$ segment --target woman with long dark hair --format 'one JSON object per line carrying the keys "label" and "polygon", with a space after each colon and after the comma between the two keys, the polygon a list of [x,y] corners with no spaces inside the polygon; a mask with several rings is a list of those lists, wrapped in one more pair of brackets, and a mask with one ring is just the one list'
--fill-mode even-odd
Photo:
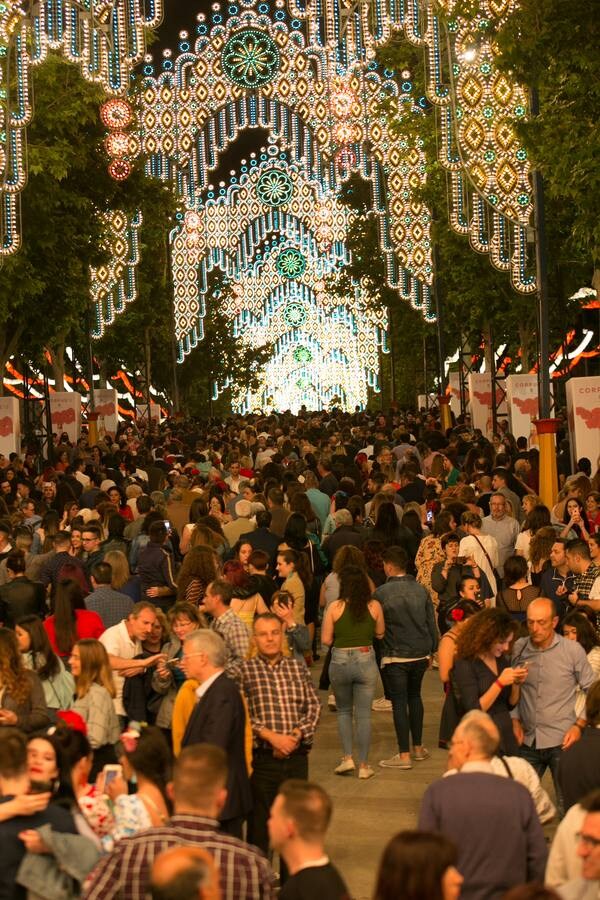
{"label": "woman with long dark hair", "polygon": [[58,710],[67,709],[70,705],[75,687],[73,677],[66,669],[61,659],[56,655],[51,646],[48,636],[41,619],[36,616],[31,615],[22,618],[16,623],[15,633],[25,666],[37,674],[42,684],[48,710],[55,714]]}
{"label": "woman with long dark hair", "polygon": [[257,588],[255,580],[244,568],[241,562],[234,560],[230,560],[223,565],[223,577],[232,585],[234,593],[230,605],[231,610],[245,623],[252,636],[254,620],[257,615],[268,612],[269,610]]}
{"label": "woman with long dark hair", "polygon": [[325,615],[322,627],[322,643],[333,648],[329,672],[329,677],[336,701],[338,728],[344,756],[334,772],[339,775],[352,774],[356,768],[353,756],[353,716],[356,723],[356,738],[359,767],[359,778],[367,779],[376,774],[368,762],[371,733],[371,708],[378,680],[378,671],[373,644],[374,637],[382,638],[385,630],[382,606],[372,596],[368,578],[364,569],[357,566],[348,566],[339,571],[340,597],[331,603]]}
{"label": "woman with long dark hair", "polygon": [[[573,610],[566,615],[561,624],[561,630],[564,637],[570,640],[578,642],[583,648],[587,656],[588,661],[595,674],[597,679],[600,679],[600,640],[593,625],[587,615],[582,612]],[[575,700],[575,715],[585,717],[585,710],[586,696],[585,692],[578,688]]]}
{"label": "woman with long dark hair", "polygon": [[[118,758],[123,770],[123,778],[114,778],[106,788],[106,792],[114,803],[115,828],[113,834],[115,841],[136,834],[149,828],[165,824],[170,814],[170,803],[166,788],[170,778],[171,754],[166,740],[159,727],[131,722],[127,730],[121,734]],[[128,794],[127,782],[136,781],[138,791],[134,794]]]}
{"label": "woman with long dark hair", "polygon": [[52,614],[44,620],[44,627],[47,633],[53,650],[63,660],[68,659],[74,644],[78,639],[89,638],[98,639],[105,630],[102,620],[98,614],[85,608],[84,593],[79,583],[73,579],[63,579],[56,586],[53,593],[51,606]]}
{"label": "woman with long dark hair", "polygon": [[42,685],[36,673],[25,667],[19,648],[15,632],[6,628],[0,628],[0,726],[15,726],[26,734],[49,726],[51,722],[46,703]]}
{"label": "woman with long dark hair", "polygon": [[382,853],[373,900],[457,900],[460,896],[463,878],[456,867],[458,854],[455,846],[441,835],[415,831],[406,831],[398,834],[390,840]]}

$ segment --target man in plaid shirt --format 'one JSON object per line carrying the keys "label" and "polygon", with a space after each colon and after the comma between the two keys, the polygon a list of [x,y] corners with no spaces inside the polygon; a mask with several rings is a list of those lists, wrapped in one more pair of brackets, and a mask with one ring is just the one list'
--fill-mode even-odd
{"label": "man in plaid shirt", "polygon": [[170,847],[192,846],[206,850],[213,859],[220,876],[220,900],[274,900],[273,874],[267,861],[256,849],[238,839],[220,832],[218,818],[226,798],[227,760],[223,749],[207,744],[197,744],[184,749],[177,759],[174,772],[173,790],[175,811],[169,822],[121,840],[112,852],[99,861],[84,885],[83,900],[145,900],[149,895],[151,870],[156,857]]}
{"label": "man in plaid shirt", "polygon": [[[240,672],[240,684],[247,701],[253,735],[253,772],[251,780],[253,799],[253,808],[248,821],[248,840],[267,853],[269,845],[267,825],[270,809],[282,783],[289,778],[308,779],[308,754],[312,745],[321,710],[319,699],[306,665],[282,654],[284,636],[280,619],[270,612],[257,616],[254,625],[254,637],[258,653],[254,658],[243,661]],[[286,873],[282,863],[282,876]]]}
{"label": "man in plaid shirt", "polygon": [[592,608],[598,614],[600,610],[600,602],[590,598],[594,584],[600,577],[600,566],[592,564],[589,547],[586,541],[577,539],[569,542],[566,547],[566,556],[569,567],[575,574],[573,591],[569,596],[569,602],[575,606],[580,603],[584,603]]}

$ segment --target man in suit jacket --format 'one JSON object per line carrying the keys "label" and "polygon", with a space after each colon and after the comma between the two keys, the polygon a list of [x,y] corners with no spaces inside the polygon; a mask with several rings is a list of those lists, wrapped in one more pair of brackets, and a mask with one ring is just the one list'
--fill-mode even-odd
{"label": "man in suit jacket", "polygon": [[530,794],[524,786],[513,780],[493,774],[491,761],[499,746],[499,731],[487,714],[478,710],[467,713],[455,731],[451,745],[451,763],[460,770],[456,775],[438,780],[430,785],[423,796],[418,825],[419,830],[441,833],[455,843],[459,852],[457,867],[464,877],[461,897],[465,900],[499,900],[511,887],[530,881],[543,881],[547,852],[543,831]]}
{"label": "man in suit jacket", "polygon": [[274,570],[278,547],[281,541],[279,537],[270,531],[272,516],[271,512],[267,510],[263,510],[256,513],[256,529],[242,534],[239,539],[241,543],[249,543],[254,550],[260,550],[265,552],[269,557],[270,570]]}
{"label": "man in suit jacket", "polygon": [[193,744],[202,743],[212,744],[220,747],[226,752],[228,761],[227,798],[220,817],[221,829],[231,836],[241,838],[243,822],[252,807],[252,798],[245,753],[245,732],[246,712],[242,697],[234,681],[225,674],[226,647],[220,635],[206,628],[191,633],[185,640],[183,652],[183,668],[187,677],[197,680],[200,685],[196,692],[198,700],[190,718],[182,740],[182,748]]}
{"label": "man in suit jacket", "polygon": [[17,621],[27,615],[35,615],[43,619],[46,611],[45,602],[45,591],[42,584],[32,581],[25,575],[26,562],[25,555],[19,551],[9,554],[6,561],[9,583],[0,587],[0,620],[7,628],[14,628]]}

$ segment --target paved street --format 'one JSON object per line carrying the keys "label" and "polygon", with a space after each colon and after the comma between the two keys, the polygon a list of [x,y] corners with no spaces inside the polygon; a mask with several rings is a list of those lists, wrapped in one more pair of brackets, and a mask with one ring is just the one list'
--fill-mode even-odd
{"label": "paved street", "polygon": [[401,830],[415,828],[420,799],[427,785],[441,775],[446,765],[446,752],[437,748],[438,725],[443,696],[438,674],[435,670],[427,673],[424,682],[425,724],[424,743],[431,753],[431,759],[415,764],[412,770],[396,771],[377,767],[378,761],[397,752],[391,713],[372,712],[373,735],[371,748],[371,761],[378,774],[368,781],[360,781],[355,777],[340,777],[332,773],[341,755],[336,723],[336,714],[327,710],[325,693],[321,692],[324,707],[314,750],[311,755],[310,772],[312,778],[324,786],[334,798],[335,810],[328,845],[332,858],[343,872],[354,900],[366,900],[372,896],[376,869],[381,851],[390,837]]}

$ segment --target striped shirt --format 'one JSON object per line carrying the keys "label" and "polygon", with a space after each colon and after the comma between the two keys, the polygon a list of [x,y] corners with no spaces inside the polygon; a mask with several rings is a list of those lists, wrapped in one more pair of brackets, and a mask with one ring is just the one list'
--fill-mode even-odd
{"label": "striped shirt", "polygon": [[86,881],[83,894],[84,900],[145,900],[150,896],[149,885],[151,870],[154,860],[162,851],[175,846],[198,846],[210,853],[220,873],[221,900],[272,900],[275,896],[273,885],[273,874],[267,861],[258,849],[218,831],[219,823],[211,818],[187,814],[173,815],[169,824],[150,829],[120,841],[113,851],[99,862]]}
{"label": "striped shirt", "polygon": [[313,742],[321,711],[320,701],[305,664],[284,656],[272,665],[262,656],[257,655],[251,659],[244,661],[241,668],[240,685],[246,698],[254,737],[255,748],[271,749],[271,745],[259,739],[256,733],[262,728],[267,728],[279,734],[290,734],[297,728],[302,734],[301,747],[309,749]]}

